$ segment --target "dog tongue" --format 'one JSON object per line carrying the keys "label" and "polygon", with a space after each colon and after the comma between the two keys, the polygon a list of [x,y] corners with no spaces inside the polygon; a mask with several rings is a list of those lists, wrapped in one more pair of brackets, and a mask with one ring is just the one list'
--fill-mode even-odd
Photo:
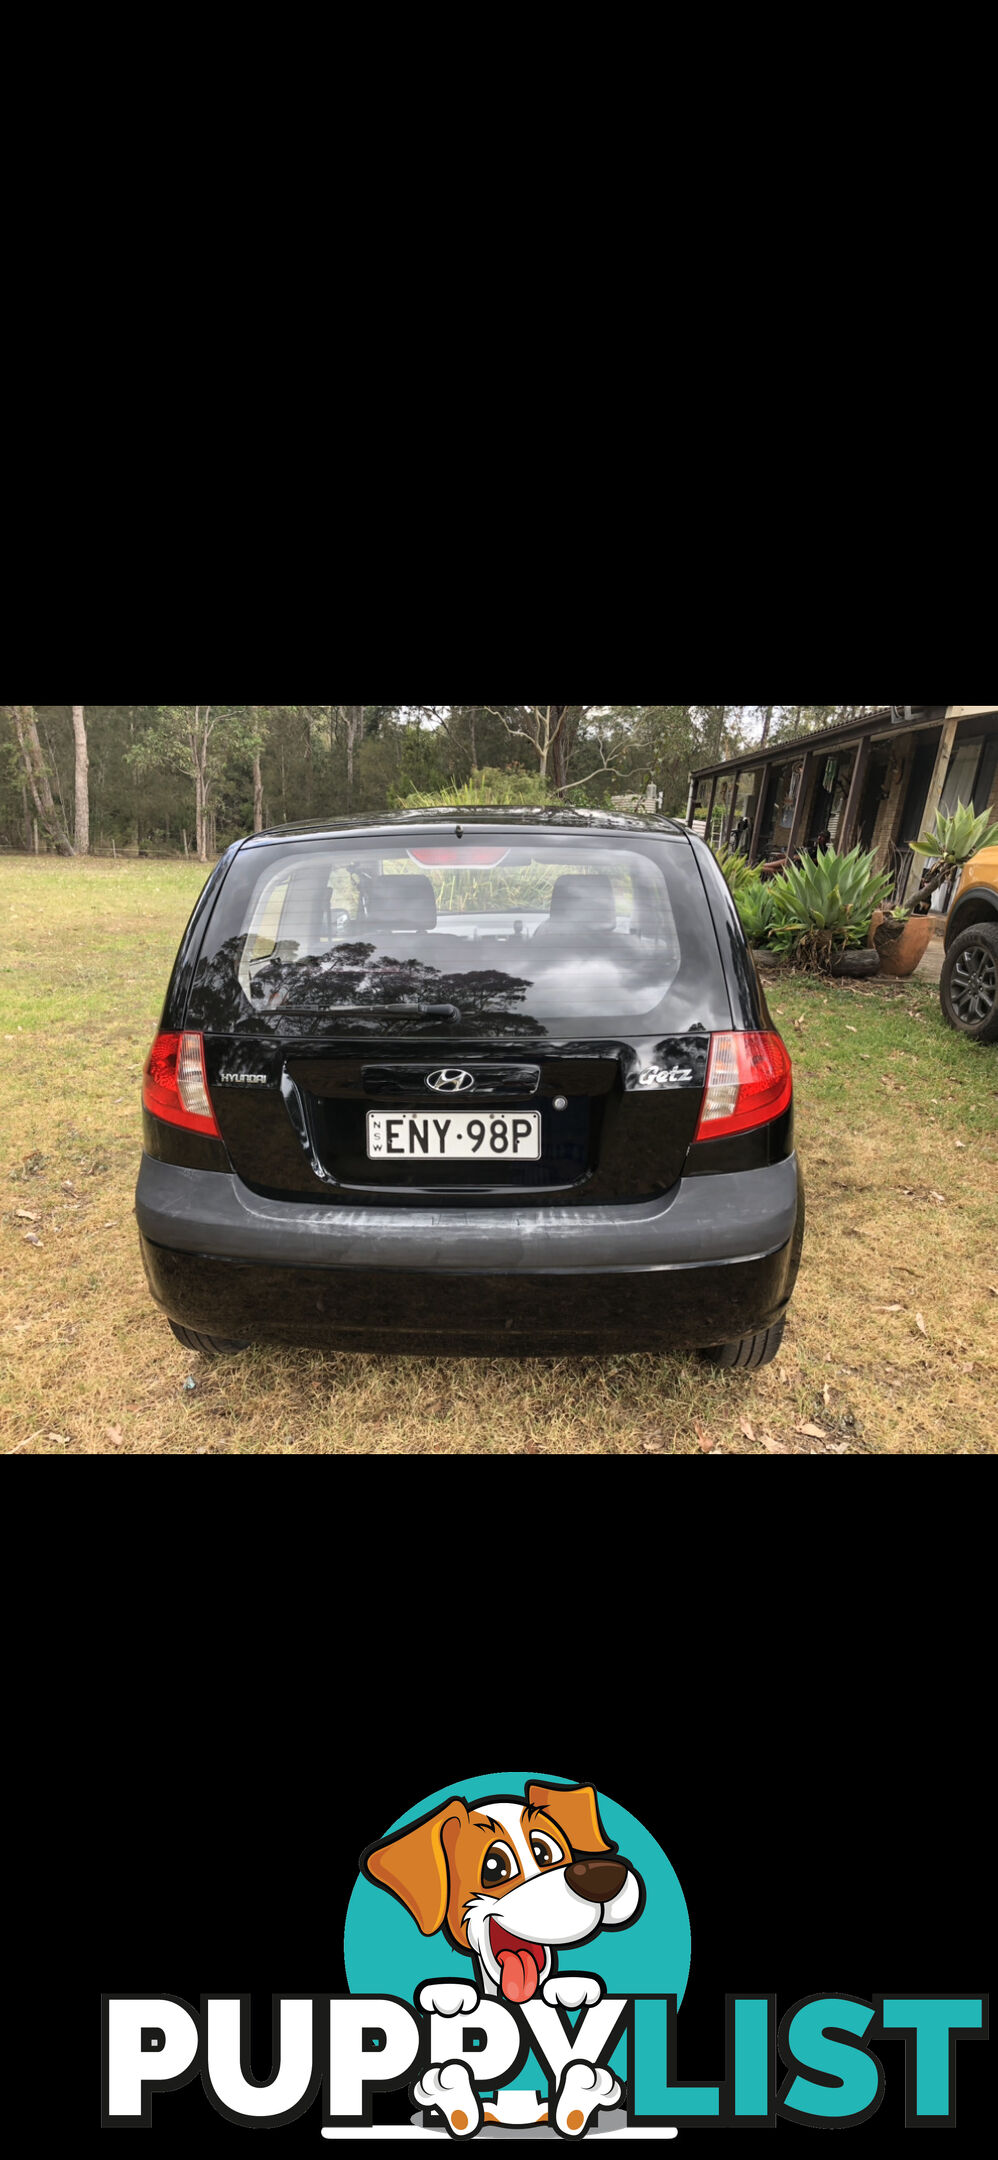
{"label": "dog tongue", "polygon": [[504,1948],[497,1954],[501,1972],[501,1987],[503,1996],[516,2003],[527,2002],[536,1991],[538,1983],[538,1968],[535,1958],[526,1951]]}

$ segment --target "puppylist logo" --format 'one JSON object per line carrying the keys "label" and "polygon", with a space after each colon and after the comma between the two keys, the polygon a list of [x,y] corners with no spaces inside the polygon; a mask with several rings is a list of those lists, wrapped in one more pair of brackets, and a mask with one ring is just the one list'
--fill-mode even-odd
{"label": "puppylist logo", "polygon": [[[725,1998],[723,2079],[688,2083],[678,2077],[678,2017],[690,1966],[690,1927],[682,1889],[664,1851],[638,1818],[588,1784],[491,1776],[427,1797],[364,1849],[347,1915],[343,1950],[349,1993],[275,1998],[271,2079],[261,2084],[249,2073],[249,1997],[204,1994],[199,2010],[169,1994],[102,1996],[102,2127],[146,2127],[168,2123],[169,2094],[200,2074],[208,2100],[229,2123],[247,2127],[280,2127],[303,2115],[321,2094],[322,2135],[466,2140],[500,2131],[570,2139],[715,2127],[849,2127],[865,2123],[882,2104],[886,2077],[875,2047],[880,2036],[904,2039],[906,2126],[954,2126],[957,2045],[987,2035],[986,1995],[811,1994],[778,2015],[775,1993],[734,1994]],[[412,2108],[408,2124],[378,2122],[381,2096],[406,2092]]]}

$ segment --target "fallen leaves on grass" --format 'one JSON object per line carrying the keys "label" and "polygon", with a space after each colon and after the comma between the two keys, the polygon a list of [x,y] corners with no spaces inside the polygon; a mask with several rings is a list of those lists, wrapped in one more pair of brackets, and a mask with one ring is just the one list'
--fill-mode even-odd
{"label": "fallen leaves on grass", "polygon": [[928,1333],[923,1316],[921,1312],[916,1312],[915,1317],[915,1323],[916,1327],[922,1336],[927,1338]]}
{"label": "fallen leaves on grass", "polygon": [[713,1438],[698,1422],[694,1420],[694,1431],[701,1450],[706,1453],[712,1452],[716,1446]]}
{"label": "fallen leaves on grass", "polygon": [[800,1435],[825,1441],[828,1436],[825,1429],[811,1422],[806,1422],[795,1427],[795,1431]]}

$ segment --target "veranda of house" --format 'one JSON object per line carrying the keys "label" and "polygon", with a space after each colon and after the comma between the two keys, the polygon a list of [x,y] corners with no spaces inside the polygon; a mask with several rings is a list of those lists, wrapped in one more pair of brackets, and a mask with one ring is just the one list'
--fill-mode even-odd
{"label": "veranda of house", "polygon": [[[877,868],[894,872],[896,903],[909,899],[918,882],[917,863],[909,844],[932,827],[937,813],[950,814],[961,801],[998,815],[998,707],[942,706],[883,707],[860,718],[810,736],[779,740],[691,774],[687,824],[703,824],[716,842],[740,849],[755,864],[824,842],[843,852],[857,844],[875,854]],[[936,912],[944,912],[950,900],[945,887],[932,900]]]}

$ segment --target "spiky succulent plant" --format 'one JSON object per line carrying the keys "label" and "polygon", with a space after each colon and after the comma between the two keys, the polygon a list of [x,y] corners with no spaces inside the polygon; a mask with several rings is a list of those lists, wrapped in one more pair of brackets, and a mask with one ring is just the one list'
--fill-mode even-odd
{"label": "spiky succulent plant", "polygon": [[913,852],[919,855],[938,858],[948,872],[967,863],[981,848],[998,844],[998,825],[989,823],[989,812],[975,814],[973,806],[959,803],[951,816],[937,815],[934,830],[910,844]]}
{"label": "spiky succulent plant", "polygon": [[820,965],[835,951],[865,943],[874,910],[883,905],[891,889],[891,877],[875,871],[873,855],[856,848],[841,856],[830,848],[791,864],[769,881],[768,890],[773,900],[773,919],[768,942],[777,952],[793,952]]}
{"label": "spiky succulent plant", "polygon": [[714,846],[712,851],[733,896],[737,896],[747,883],[753,879],[754,874],[745,855],[719,844]]}
{"label": "spiky succulent plant", "polygon": [[751,946],[765,943],[774,919],[774,904],[771,887],[756,875],[741,884],[734,896],[735,902],[746,938]]}

